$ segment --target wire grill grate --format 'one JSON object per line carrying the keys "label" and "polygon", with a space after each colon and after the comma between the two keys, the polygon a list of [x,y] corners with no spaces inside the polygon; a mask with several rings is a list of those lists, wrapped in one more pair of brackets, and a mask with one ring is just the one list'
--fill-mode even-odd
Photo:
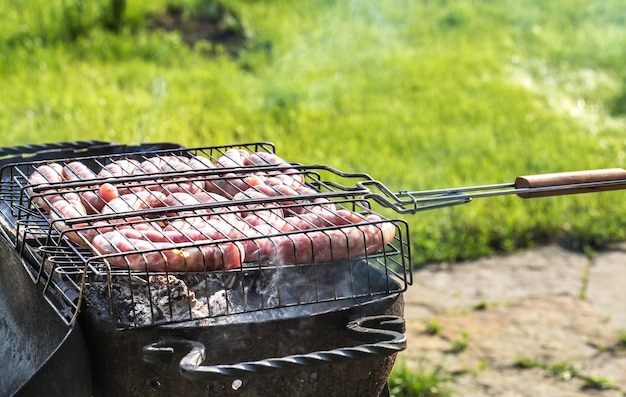
{"label": "wire grill grate", "polygon": [[[36,155],[14,162],[5,159],[0,170],[2,197],[0,204],[4,232],[29,265],[28,271],[34,281],[42,284],[46,299],[68,323],[74,322],[82,304],[100,304],[118,328],[132,328],[194,320],[230,319],[258,312],[293,313],[303,315],[355,305],[377,297],[403,292],[412,281],[407,226],[404,221],[384,219],[372,210],[370,202],[362,197],[369,192],[356,182],[364,174],[346,174],[325,166],[306,166],[294,163],[258,161],[275,157],[259,155],[253,163],[238,163],[237,153],[250,159],[256,153],[275,154],[273,144],[256,143],[187,149],[171,144],[131,147],[99,144],[68,155],[67,150],[44,150],[45,160]],[[157,172],[76,178],[33,185],[30,178],[40,166],[55,163],[67,170],[77,160],[95,174],[111,164],[122,161],[147,162],[160,167]],[[113,207],[112,200],[105,203],[102,210],[71,217],[57,206],[54,200],[68,200],[69,194],[76,194],[83,200],[89,194],[99,194],[104,183],[137,195],[137,206],[120,211],[103,209]],[[199,186],[200,193],[227,197],[225,201],[182,202],[171,205],[148,203],[154,193],[145,198],[136,192],[158,192],[159,201],[183,196]],[[274,184],[296,181],[301,190],[295,195],[242,194],[270,180]],[[223,235],[176,241],[170,239],[205,232],[206,223],[229,227],[229,232],[219,231]],[[181,159],[187,162],[200,156],[214,165],[200,169],[177,168],[175,162]],[[171,240],[157,242],[147,237],[146,225],[169,230],[158,235]],[[228,260],[231,245],[246,257],[233,266]],[[138,233],[142,244],[127,250],[120,248]],[[244,214],[256,222],[253,234],[241,220]],[[105,245],[116,247],[107,251],[95,242],[94,235],[100,240],[108,236]],[[302,222],[304,218],[327,222],[314,227]],[[273,219],[279,214],[282,229],[276,229]],[[387,238],[384,244],[376,247],[371,241]],[[115,245],[114,237],[127,239]],[[181,230],[179,225],[190,225],[191,229]],[[182,265],[172,266],[177,259]]]}

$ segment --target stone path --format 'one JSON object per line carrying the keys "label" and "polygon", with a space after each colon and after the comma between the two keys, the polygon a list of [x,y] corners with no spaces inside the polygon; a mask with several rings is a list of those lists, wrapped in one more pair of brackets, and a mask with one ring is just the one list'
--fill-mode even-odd
{"label": "stone path", "polygon": [[408,347],[397,359],[415,370],[439,368],[450,381],[445,384],[457,396],[555,396],[626,396],[626,243],[613,245],[592,258],[553,245],[525,251],[518,254],[488,258],[466,263],[450,265],[440,264],[427,266],[414,273],[414,283],[405,294]]}

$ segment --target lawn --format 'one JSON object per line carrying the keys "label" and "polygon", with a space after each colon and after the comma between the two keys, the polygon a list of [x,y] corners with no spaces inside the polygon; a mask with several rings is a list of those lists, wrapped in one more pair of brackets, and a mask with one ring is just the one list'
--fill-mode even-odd
{"label": "lawn", "polygon": [[[216,3],[210,0],[129,1],[119,25],[111,24],[110,1],[44,0],[16,1],[0,0],[0,146],[93,139],[130,143],[173,141],[192,147],[262,140],[274,142],[280,155],[294,162],[327,164],[343,170],[367,172],[394,190],[417,190],[511,182],[519,175],[599,168],[625,167],[626,143],[626,8],[620,0],[597,2],[553,0],[431,2],[427,1],[222,1],[232,13],[220,23],[245,36],[245,45],[235,53],[227,45],[201,41],[190,47],[180,33],[151,29],[152,17],[174,6],[187,18],[215,13]],[[555,241],[581,249],[592,249],[626,238],[624,192],[616,192],[527,200],[511,196],[476,200],[466,205],[401,216],[410,222],[414,263],[463,260]],[[392,218],[400,215],[381,209]]]}

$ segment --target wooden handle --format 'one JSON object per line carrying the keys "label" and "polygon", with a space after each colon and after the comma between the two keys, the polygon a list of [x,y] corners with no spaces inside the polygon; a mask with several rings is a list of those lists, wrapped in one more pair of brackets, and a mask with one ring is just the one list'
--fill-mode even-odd
{"label": "wooden handle", "polygon": [[599,182],[620,181],[622,183],[592,187],[565,189],[536,192],[531,192],[519,193],[518,196],[524,198],[544,197],[551,196],[582,193],[606,191],[622,189],[626,189],[626,170],[619,168],[613,168],[609,169],[590,170],[582,171],[544,174],[517,177],[515,181],[515,188],[518,189],[573,185],[577,184]]}

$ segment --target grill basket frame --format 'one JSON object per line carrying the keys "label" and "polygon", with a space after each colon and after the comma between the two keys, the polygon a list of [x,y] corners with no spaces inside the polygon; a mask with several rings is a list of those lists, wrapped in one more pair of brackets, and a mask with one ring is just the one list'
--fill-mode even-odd
{"label": "grill basket frame", "polygon": [[[0,153],[0,175],[3,190],[0,205],[3,233],[31,266],[27,270],[33,282],[43,285],[44,298],[68,325],[74,323],[86,296],[103,298],[105,294],[109,312],[118,329],[136,328],[205,319],[210,324],[247,318],[258,319],[254,312],[272,312],[271,316],[303,316],[350,307],[381,297],[404,292],[412,282],[408,227],[404,220],[382,218],[395,225],[396,234],[392,243],[379,252],[347,260],[313,264],[247,263],[236,269],[199,272],[142,272],[113,268],[106,262],[107,256],[94,254],[91,249],[78,246],[69,236],[78,224],[86,220],[101,220],[105,218],[91,216],[84,219],[61,218],[57,220],[71,227],[63,231],[34,200],[45,189],[30,184],[28,178],[38,166],[52,162],[64,164],[79,160],[95,171],[114,160],[125,159],[143,160],[154,157],[203,155],[215,161],[232,149],[275,154],[275,146],[268,141],[196,148],[187,148],[170,143],[129,146],[97,141],[92,142],[29,146],[7,149]],[[365,197],[369,192],[359,181],[371,179],[365,174],[348,174],[326,166],[291,163],[287,167],[304,176],[307,185],[317,192],[306,199],[332,200],[339,207],[363,214],[376,214]],[[148,281],[155,275],[165,279],[165,295],[172,296],[179,280],[186,284],[199,279],[215,288],[207,289],[200,299],[209,308],[209,298],[221,292],[226,296],[226,309],[195,316],[190,306],[188,316],[173,313],[171,300],[166,299],[166,308],[157,307],[152,296],[146,298],[132,286],[134,280]],[[292,289],[275,303],[246,304],[249,288]],[[283,171],[287,166],[270,164],[243,168],[230,168],[200,172],[201,177],[212,178],[216,175]],[[114,287],[124,278],[130,292],[131,312],[120,309],[120,296]],[[107,179],[95,181],[63,182],[58,188],[85,191]],[[147,300],[149,319],[138,316],[133,305],[138,300]],[[128,182],[139,184],[154,184],[154,176],[127,177]],[[385,277],[387,288],[372,288],[371,282],[362,282],[372,277]],[[171,178],[198,178],[198,173],[174,172],[161,175]],[[147,212],[108,215],[108,220]],[[164,216],[163,209],[149,210],[156,216]],[[277,198],[276,206],[295,205],[280,202],[286,198]],[[228,294],[234,294],[237,307],[229,299]],[[279,280],[277,284],[266,284],[270,279]],[[259,204],[252,199],[246,204]],[[295,290],[287,285],[299,285]],[[347,282],[349,292],[344,291]]]}

